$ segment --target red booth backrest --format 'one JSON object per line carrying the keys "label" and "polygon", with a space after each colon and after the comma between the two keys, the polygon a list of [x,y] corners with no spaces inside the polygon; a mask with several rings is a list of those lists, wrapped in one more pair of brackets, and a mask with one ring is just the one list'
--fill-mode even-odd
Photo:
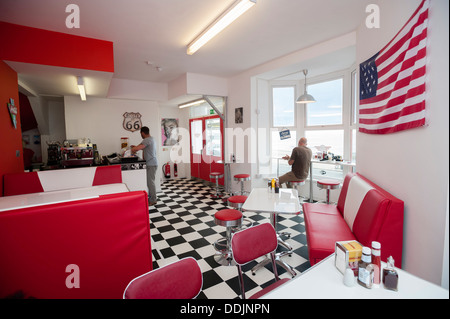
{"label": "red booth backrest", "polygon": [[[47,298],[121,298],[124,290],[130,280],[152,269],[152,259],[147,194],[141,191],[102,195],[98,198],[12,210],[0,213],[0,299],[20,292],[24,297]],[[75,264],[79,271],[79,288],[68,288],[66,281],[70,283],[76,274],[70,266]]]}
{"label": "red booth backrest", "polygon": [[110,166],[88,167],[33,172],[13,173],[4,175],[3,195],[6,196],[26,194],[49,191],[76,188],[117,183],[122,183],[121,165],[112,165]]}
{"label": "red booth backrest", "polygon": [[382,245],[381,254],[382,260],[386,260],[391,254],[394,258],[397,266],[401,268],[403,235],[403,222],[404,202],[389,193],[360,174],[355,174],[351,173],[346,175],[341,191],[338,202],[337,207],[358,241],[365,246],[371,247],[371,241],[379,241]]}

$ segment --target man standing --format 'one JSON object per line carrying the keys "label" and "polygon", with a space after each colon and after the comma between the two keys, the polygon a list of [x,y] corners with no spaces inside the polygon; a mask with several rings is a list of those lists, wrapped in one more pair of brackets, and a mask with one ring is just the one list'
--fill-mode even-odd
{"label": "man standing", "polygon": [[154,138],[150,136],[150,132],[148,127],[145,126],[141,128],[140,133],[143,140],[138,146],[131,145],[131,151],[134,155],[138,150],[143,150],[143,155],[146,162],[147,185],[149,190],[149,205],[152,206],[156,204],[157,200],[156,196],[155,177],[158,166],[156,155],[156,146]]}
{"label": "man standing", "polygon": [[279,177],[279,181],[280,185],[287,182],[292,181],[304,181],[307,177],[309,173],[311,159],[312,157],[312,152],[307,146],[307,140],[304,136],[298,141],[298,146],[293,149],[291,156],[286,155],[282,159],[288,160],[288,164],[292,167],[291,171]]}

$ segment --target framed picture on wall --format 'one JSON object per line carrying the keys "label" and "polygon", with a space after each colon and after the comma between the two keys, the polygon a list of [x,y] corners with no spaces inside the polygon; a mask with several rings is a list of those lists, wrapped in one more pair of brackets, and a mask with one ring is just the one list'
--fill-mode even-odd
{"label": "framed picture on wall", "polygon": [[235,123],[238,124],[243,123],[243,107],[238,107],[240,108],[235,108]]}
{"label": "framed picture on wall", "polygon": [[172,146],[178,143],[180,138],[179,135],[179,121],[178,119],[170,118],[163,118],[165,119],[161,119],[161,127],[162,145],[165,146]]}

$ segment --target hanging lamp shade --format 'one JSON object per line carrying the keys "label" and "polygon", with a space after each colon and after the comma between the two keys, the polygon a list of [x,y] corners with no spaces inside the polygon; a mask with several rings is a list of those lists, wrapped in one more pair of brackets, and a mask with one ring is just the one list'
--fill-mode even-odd
{"label": "hanging lamp shade", "polygon": [[305,76],[304,92],[301,96],[297,98],[296,103],[312,103],[316,102],[315,98],[311,95],[307,93],[306,77],[308,72],[305,68],[303,71],[303,72]]}
{"label": "hanging lamp shade", "polygon": [[302,95],[296,100],[296,103],[312,103],[316,102],[316,101],[313,96],[307,93],[306,93]]}

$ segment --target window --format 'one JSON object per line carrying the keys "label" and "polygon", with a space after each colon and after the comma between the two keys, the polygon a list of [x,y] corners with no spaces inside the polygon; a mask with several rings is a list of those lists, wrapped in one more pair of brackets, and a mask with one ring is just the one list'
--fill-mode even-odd
{"label": "window", "polygon": [[339,77],[339,79],[308,85],[307,89],[308,93],[315,97],[317,102],[313,103],[307,104],[306,109],[306,126],[342,125],[343,103],[343,79]]}
{"label": "window", "polygon": [[295,87],[290,86],[288,87],[273,87],[272,92],[272,109],[273,127],[295,127]]}
{"label": "window", "polygon": [[206,155],[221,157],[222,149],[222,139],[220,123],[220,118],[215,118],[211,119],[205,119],[205,136],[206,146],[205,144],[206,151]]}

